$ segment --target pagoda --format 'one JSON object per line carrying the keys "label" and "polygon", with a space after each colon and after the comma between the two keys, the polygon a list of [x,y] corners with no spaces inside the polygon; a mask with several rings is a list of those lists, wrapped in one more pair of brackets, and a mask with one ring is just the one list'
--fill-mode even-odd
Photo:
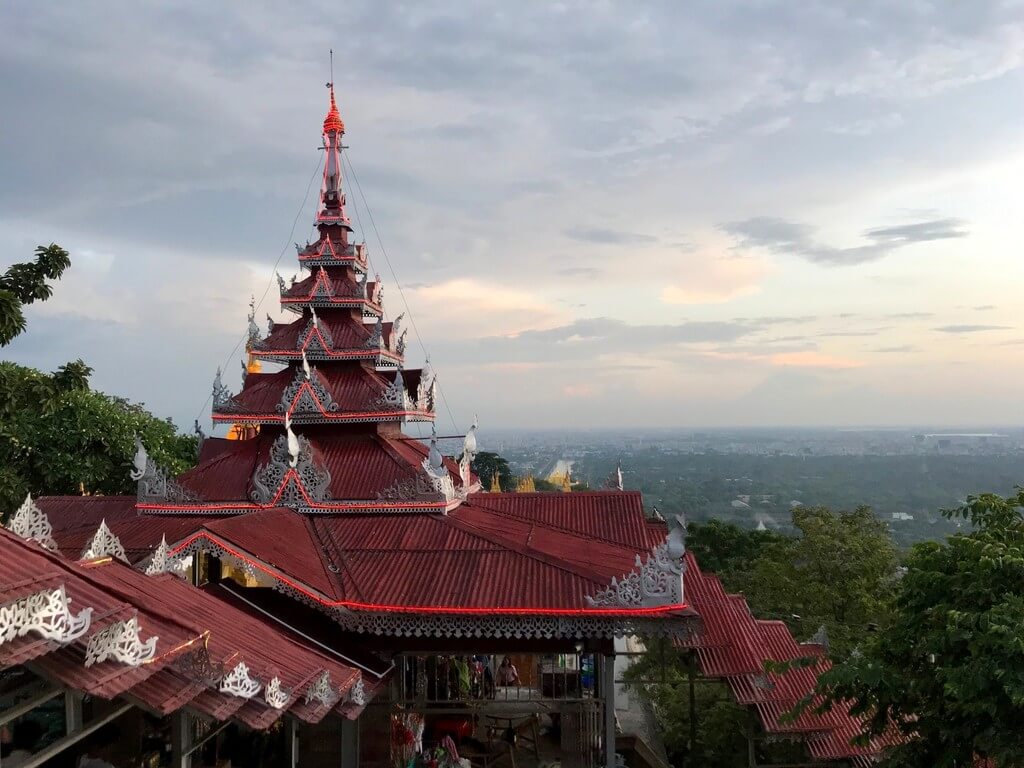
{"label": "pagoda", "polygon": [[[281,306],[295,317],[283,324],[270,319],[264,336],[250,311],[242,389],[234,394],[223,383],[219,369],[212,389],[212,422],[233,425],[228,439],[204,439],[197,467],[170,483],[140,454],[138,470],[140,485],[139,509],[154,514],[235,514],[284,507],[308,513],[445,512],[479,487],[468,467],[473,455],[466,453],[462,466],[442,457],[434,440],[430,449],[401,433],[403,423],[435,421],[436,382],[429,368],[405,369],[406,331],[401,328],[402,315],[385,323],[384,289],[379,275],[370,280],[366,246],[351,242],[352,228],[346,210],[341,157],[344,128],[332,88],[328,113],[323,124],[324,171],[316,222],[319,238],[298,248],[299,265],[309,276],[288,281],[278,275]],[[283,369],[264,373],[262,363],[283,364]]]}

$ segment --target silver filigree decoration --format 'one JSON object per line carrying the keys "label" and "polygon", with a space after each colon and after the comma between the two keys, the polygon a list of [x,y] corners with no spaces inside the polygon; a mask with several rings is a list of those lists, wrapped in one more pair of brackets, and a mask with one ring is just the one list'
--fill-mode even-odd
{"label": "silver filigree decoration", "polygon": [[311,445],[306,437],[293,435],[289,427],[288,431],[294,440],[294,457],[289,449],[289,434],[279,436],[272,445],[268,462],[257,469],[252,479],[251,500],[260,505],[271,504],[298,509],[307,505],[307,500],[323,502],[329,499],[330,473],[325,469],[314,464]]}
{"label": "silver filigree decoration", "polygon": [[331,685],[329,672],[323,672],[307,689],[305,695],[305,702],[308,704],[316,700],[325,706],[331,706],[338,700],[339,696]]}
{"label": "silver filigree decoration", "polygon": [[285,279],[278,273],[275,273],[279,287],[279,291],[282,298],[286,293],[288,289]]}
{"label": "silver filigree decoration", "polygon": [[616,467],[609,475],[605,482],[605,487],[606,489],[623,491],[623,476],[621,466],[621,461],[616,463]]}
{"label": "silver filigree decoration", "polygon": [[420,378],[417,389],[416,401],[418,410],[429,412],[433,410],[434,392],[434,376],[428,356],[420,373]]}
{"label": "silver filigree decoration", "polygon": [[250,302],[250,311],[247,317],[248,321],[246,349],[251,351],[261,341],[260,332],[258,327],[255,322],[255,300],[253,295]]}
{"label": "silver filigree decoration", "polygon": [[383,287],[380,275],[376,272],[371,296],[369,298],[372,303],[379,305],[381,305],[383,300]]}
{"label": "silver filigree decoration", "polygon": [[154,659],[158,637],[154,635],[142,643],[140,636],[140,629],[137,616],[130,619],[119,621],[89,637],[85,655],[85,667],[111,660],[135,667]]}
{"label": "silver filigree decoration", "polygon": [[335,294],[334,286],[329,276],[324,268],[320,266],[315,282],[314,290],[311,293],[310,298],[325,299],[331,299]]}
{"label": "silver filigree decoration", "polygon": [[276,323],[272,316],[268,313],[266,317],[267,319],[267,337],[273,334],[275,327]]}
{"label": "silver filigree decoration", "polygon": [[219,687],[220,692],[246,699],[251,699],[259,692],[262,686],[258,681],[251,677],[247,665],[243,662],[239,662],[221,681]]}
{"label": "silver filigree decoration", "polygon": [[395,376],[395,379],[389,383],[380,397],[376,399],[374,404],[382,408],[389,410],[410,410],[414,407],[411,399],[405,387],[404,380],[401,368],[397,368]]}
{"label": "silver filigree decoration", "polygon": [[438,491],[437,486],[432,477],[425,472],[417,472],[415,475],[398,480],[378,493],[378,499],[384,501],[448,501],[444,494]]}
{"label": "silver filigree decoration", "polygon": [[361,273],[357,278],[356,286],[357,288],[357,296],[361,296],[363,298],[368,298],[367,288],[368,284],[368,277],[367,273]]}
{"label": "silver filigree decoration", "polygon": [[222,372],[220,367],[218,367],[215,376],[212,389],[212,402],[214,410],[218,410],[229,404],[233,396],[229,389],[222,383]]}
{"label": "silver filigree decoration", "polygon": [[443,458],[437,445],[436,427],[432,424],[432,433],[428,455],[422,462],[423,469],[437,493],[441,494],[448,503],[456,499],[456,492],[452,478],[443,462]]}
{"label": "silver filigree decoration", "polygon": [[362,674],[360,675],[347,693],[346,697],[347,701],[357,706],[364,706],[367,702]]}
{"label": "silver filigree decoration", "polygon": [[166,472],[162,469],[152,460],[140,439],[136,436],[135,441],[136,451],[133,461],[134,467],[130,474],[131,479],[137,482],[137,497],[139,501],[156,502],[187,503],[197,501],[198,496],[167,476]]}
{"label": "silver filigree decoration", "polygon": [[[329,412],[337,412],[340,407],[315,371],[310,369],[304,355],[303,366],[296,366],[293,381],[283,390],[280,402],[275,406],[278,412],[293,415],[316,415]],[[308,377],[306,373],[307,369],[311,371]]]}
{"label": "silver filigree decoration", "polygon": [[74,616],[70,610],[70,601],[62,584],[60,587],[35,593],[0,607],[0,645],[31,633],[61,644],[69,643],[84,635],[90,627],[93,608],[87,607]]}
{"label": "silver filigree decoration", "polygon": [[264,697],[267,704],[271,707],[279,710],[284,708],[287,704],[291,694],[282,689],[280,678],[274,677],[267,685],[264,692]]}
{"label": "silver filigree decoration", "polygon": [[383,349],[383,322],[382,317],[378,315],[372,332],[370,336],[364,344],[364,348],[375,349]]}
{"label": "silver filigree decoration", "polygon": [[478,420],[478,416],[474,414],[474,420],[464,438],[463,453],[469,457],[470,461],[475,457],[478,451],[477,432],[479,427]]}
{"label": "silver filigree decoration", "polygon": [[400,356],[404,356],[405,351],[406,347],[406,337],[407,331],[404,329],[398,338],[395,349],[396,354]]}
{"label": "silver filigree decoration", "polygon": [[103,518],[99,527],[83,551],[80,560],[90,560],[107,557],[112,557],[128,563],[128,558],[120,541],[109,528]]}
{"label": "silver filigree decoration", "polygon": [[155,551],[148,566],[144,570],[145,575],[156,575],[166,573],[183,573],[191,564],[191,558],[187,556],[175,558],[170,555],[170,549],[166,541],[166,536],[162,536],[161,542]]}
{"label": "silver filigree decoration", "polygon": [[665,518],[660,512],[657,507],[658,506],[653,506],[651,512],[650,519],[655,522],[666,522]]}
{"label": "silver filigree decoration", "polygon": [[53,551],[57,551],[57,545],[53,535],[52,526],[47,517],[32,499],[31,495],[27,495],[24,502],[9,520],[8,527],[11,532],[26,540],[33,540],[46,549]]}
{"label": "silver filigree decoration", "polygon": [[644,562],[637,554],[634,570],[619,580],[613,577],[610,588],[585,598],[589,607],[614,608],[641,608],[683,604],[683,577],[685,566],[683,559],[685,552],[685,520],[680,514],[670,520],[670,531],[664,542],[653,549]]}
{"label": "silver filigree decoration", "polygon": [[391,334],[390,338],[393,340],[398,338],[401,333],[401,326],[405,313],[403,312],[398,315],[392,322]]}

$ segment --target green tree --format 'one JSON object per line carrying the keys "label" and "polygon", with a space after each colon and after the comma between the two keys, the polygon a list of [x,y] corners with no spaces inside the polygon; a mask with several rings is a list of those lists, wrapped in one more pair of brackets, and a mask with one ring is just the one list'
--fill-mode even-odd
{"label": "green tree", "polygon": [[505,492],[515,490],[515,480],[507,460],[496,453],[482,451],[477,454],[472,463],[471,468],[478,476],[484,490],[488,490],[491,485],[492,479],[497,472],[500,489]]}
{"label": "green tree", "polygon": [[772,531],[759,531],[741,527],[735,524],[713,519],[703,523],[687,523],[687,547],[695,556],[701,568],[715,573],[729,584],[733,577],[748,573],[753,567],[755,562],[764,552],[766,547],[787,542],[790,538]]}
{"label": "green tree", "polygon": [[727,587],[744,592],[756,616],[784,620],[799,640],[805,639],[821,626],[826,627],[833,651],[841,656],[863,638],[866,633],[887,620],[895,590],[898,554],[885,523],[877,518],[869,508],[863,506],[849,512],[836,512],[824,507],[802,507],[792,510],[792,522],[799,535],[792,537],[782,537],[763,546],[751,569],[726,582]]}
{"label": "green tree", "polygon": [[902,742],[891,749],[885,763],[892,767],[931,766],[938,768],[973,765],[977,757],[990,758],[999,767],[1024,765],[1024,648],[1021,629],[1024,625],[1024,516],[1024,489],[1007,498],[991,494],[970,497],[965,506],[946,515],[971,522],[971,531],[950,536],[944,543],[931,542],[914,545],[898,588],[893,619],[877,633],[864,639],[856,653],[821,677],[818,688],[832,706],[842,701],[853,702],[852,713],[867,716],[868,734],[879,735],[896,730],[902,732]]}
{"label": "green tree", "polygon": [[0,362],[0,514],[9,514],[27,495],[97,493],[104,495],[135,492],[129,475],[135,450],[134,439],[138,434],[155,460],[174,474],[193,465],[196,454],[196,438],[178,433],[171,421],[158,419],[139,405],[89,389],[89,367],[77,360],[50,374],[8,362]]}
{"label": "green tree", "polygon": [[57,280],[70,265],[70,259],[67,251],[55,244],[35,248],[35,261],[12,264],[0,277],[0,346],[5,346],[26,329],[26,322],[22,307],[37,301],[44,301],[52,295],[53,288],[47,281]]}

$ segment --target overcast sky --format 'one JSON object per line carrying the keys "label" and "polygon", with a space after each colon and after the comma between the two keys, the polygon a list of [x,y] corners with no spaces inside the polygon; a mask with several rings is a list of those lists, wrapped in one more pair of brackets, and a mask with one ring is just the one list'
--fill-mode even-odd
{"label": "overcast sky", "polygon": [[[0,266],[29,257],[35,245],[55,241],[69,249],[74,263],[49,302],[31,307],[28,332],[0,355],[49,370],[79,356],[95,367],[96,387],[138,401],[187,428],[198,414],[208,426],[208,396],[215,368],[226,361],[234,387],[249,297],[262,297],[283,247],[283,274],[296,271],[292,243],[309,237],[317,186],[299,211],[316,164],[331,46],[349,154],[369,208],[348,177],[350,212],[385,282],[389,317],[405,309],[384,253],[385,249],[460,429],[478,412],[483,426],[942,425],[1021,423],[1024,362],[1024,4],[991,0],[668,2],[350,2],[338,3],[5,3],[0,17]],[[259,314],[279,316],[275,284]]]}

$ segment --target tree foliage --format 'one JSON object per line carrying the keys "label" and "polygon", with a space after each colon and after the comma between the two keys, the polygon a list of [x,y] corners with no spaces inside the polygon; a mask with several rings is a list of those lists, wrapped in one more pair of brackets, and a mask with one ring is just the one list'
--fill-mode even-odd
{"label": "tree foliage", "polygon": [[473,471],[479,478],[483,489],[488,490],[491,485],[492,479],[497,472],[501,490],[506,492],[515,490],[515,480],[507,460],[496,453],[482,451],[476,454],[471,466]]}
{"label": "tree foliage", "polygon": [[129,475],[135,450],[134,439],[138,434],[155,460],[173,473],[183,471],[195,462],[196,438],[178,434],[172,422],[155,417],[139,405],[89,389],[88,378],[91,370],[81,360],[67,364],[50,374],[8,362],[0,362],[0,514],[10,513],[27,495],[95,493],[112,494],[135,492]]}
{"label": "tree foliage", "polygon": [[977,757],[991,758],[999,767],[1024,765],[1024,659],[1024,516],[1024,490],[1016,495],[1006,498],[990,494],[970,497],[963,508],[947,514],[971,522],[971,531],[949,537],[945,543],[922,543],[913,547],[897,591],[894,618],[880,632],[866,638],[856,653],[821,677],[818,689],[831,701],[854,701],[853,712],[868,716],[871,735],[899,729],[906,740],[887,754],[888,766],[971,766]]}
{"label": "tree foliage", "polygon": [[26,322],[22,307],[37,301],[44,301],[52,295],[53,288],[47,281],[57,280],[70,265],[70,259],[67,251],[55,244],[35,248],[35,261],[12,264],[0,277],[0,346],[5,346],[26,329]]}

